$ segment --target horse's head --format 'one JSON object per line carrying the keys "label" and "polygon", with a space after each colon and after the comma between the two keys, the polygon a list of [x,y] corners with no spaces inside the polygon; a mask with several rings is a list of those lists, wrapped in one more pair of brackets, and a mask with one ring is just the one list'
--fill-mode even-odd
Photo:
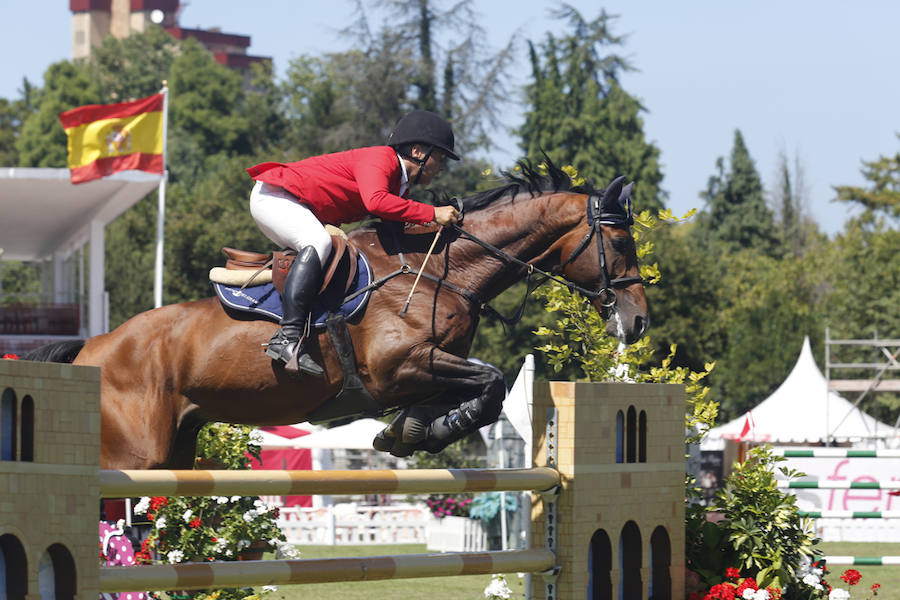
{"label": "horse's head", "polygon": [[588,194],[586,204],[583,195],[577,195],[585,216],[571,234],[562,238],[561,254],[565,259],[561,266],[565,278],[580,287],[607,323],[606,332],[628,345],[640,339],[650,326],[649,311],[638,266],[635,243],[630,230],[633,220],[630,196],[632,184],[624,185],[624,177],[619,177],[604,190]]}

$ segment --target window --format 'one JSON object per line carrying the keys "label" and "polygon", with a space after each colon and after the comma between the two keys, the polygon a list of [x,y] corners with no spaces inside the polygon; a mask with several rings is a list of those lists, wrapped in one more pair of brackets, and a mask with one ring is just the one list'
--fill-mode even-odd
{"label": "window", "polygon": [[588,596],[589,600],[612,600],[612,587],[611,574],[612,562],[611,545],[609,537],[603,529],[598,529],[591,538],[588,558],[589,570],[589,585]]}
{"label": "window", "polygon": [[651,535],[650,548],[651,577],[649,595],[656,600],[672,600],[672,585],[670,572],[671,554],[671,547],[668,534],[664,526],[658,526]]}
{"label": "window", "polygon": [[636,428],[636,412],[634,407],[631,405],[628,409],[626,419],[626,441],[627,447],[626,462],[631,463],[636,462],[636,451],[637,441]]}
{"label": "window", "polygon": [[620,571],[619,600],[629,600],[642,597],[641,562],[641,536],[639,528],[635,522],[629,520],[622,529],[619,542],[619,565]]}
{"label": "window", "polygon": [[30,462],[34,462],[34,403],[31,396],[27,395],[22,400],[20,424],[20,460]]}
{"label": "window", "polygon": [[624,463],[624,415],[621,410],[616,412],[616,463]]}
{"label": "window", "polygon": [[0,535],[0,597],[12,600],[20,600],[25,598],[28,592],[27,581],[27,558],[21,542],[13,534]]}
{"label": "window", "polygon": [[71,554],[65,546],[57,543],[48,547],[41,558],[40,567],[39,592],[43,600],[74,600],[77,591],[75,562]]}
{"label": "window", "polygon": [[16,413],[17,405],[17,401],[15,393],[12,389],[6,388],[3,392],[0,398],[0,460],[12,461],[16,460],[17,437],[16,427],[17,417]]}
{"label": "window", "polygon": [[638,462],[643,463],[647,462],[647,413],[643,410],[639,413],[638,422]]}

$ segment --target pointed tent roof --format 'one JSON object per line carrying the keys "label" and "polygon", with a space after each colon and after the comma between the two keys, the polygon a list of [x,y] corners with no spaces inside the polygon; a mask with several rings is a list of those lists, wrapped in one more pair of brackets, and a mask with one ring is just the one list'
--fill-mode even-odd
{"label": "pointed tent roof", "polygon": [[878,421],[858,408],[834,391],[828,389],[827,381],[817,366],[813,357],[808,336],[806,337],[798,359],[792,371],[780,386],[765,400],[751,410],[732,421],[710,430],[706,438],[710,440],[739,439],[749,416],[756,425],[742,440],[747,441],[778,443],[796,443],[824,441],[828,435],[839,441],[859,441],[867,438],[896,436],[893,427]]}

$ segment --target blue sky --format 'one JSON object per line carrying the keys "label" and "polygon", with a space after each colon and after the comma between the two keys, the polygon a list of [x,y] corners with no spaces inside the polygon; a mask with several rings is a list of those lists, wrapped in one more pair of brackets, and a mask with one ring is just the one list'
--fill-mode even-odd
{"label": "blue sky", "polygon": [[[660,148],[669,206],[679,213],[703,204],[698,195],[714,170],[716,158],[729,154],[735,129],[740,129],[767,188],[774,181],[780,152],[799,161],[804,173],[808,210],[827,233],[839,232],[848,213],[845,206],[833,203],[833,185],[862,185],[861,162],[900,151],[900,77],[896,76],[900,47],[896,26],[900,21],[900,3],[884,0],[852,3],[824,0],[733,2],[612,0],[607,2],[574,0],[570,3],[592,19],[602,7],[619,17],[613,31],[629,35],[624,51],[640,71],[624,76],[624,87],[645,103],[645,136]],[[354,17],[353,1],[261,0],[191,0],[181,14],[182,27],[221,27],[223,31],[253,36],[249,53],[274,57],[277,73],[296,55],[343,50],[350,45],[337,32]],[[71,15],[65,0],[34,0],[24,3],[0,0],[6,6],[4,35],[0,37],[0,97],[17,98],[23,76],[39,83],[48,64],[70,57]],[[474,0],[492,45],[498,49],[513,35],[539,41],[546,31],[560,32],[562,25],[547,12],[557,3],[526,0]],[[513,136],[498,132],[498,148],[488,155],[498,166],[508,166],[519,154]],[[513,79],[522,86],[529,80],[523,45]],[[513,128],[522,122],[522,106],[510,104],[505,124]]]}

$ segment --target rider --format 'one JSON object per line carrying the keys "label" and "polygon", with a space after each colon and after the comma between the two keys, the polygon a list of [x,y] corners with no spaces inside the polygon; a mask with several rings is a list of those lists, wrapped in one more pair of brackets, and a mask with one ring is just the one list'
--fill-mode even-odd
{"label": "rider", "polygon": [[[280,328],[270,340],[265,354],[284,363],[289,371],[300,370],[320,377],[324,370],[304,351],[301,339],[306,327],[312,302],[320,285],[322,266],[331,253],[331,238],[322,224],[338,225],[358,221],[370,214],[389,220],[423,224],[435,222],[441,225],[455,224],[459,215],[453,206],[436,207],[407,199],[410,184],[429,185],[443,169],[446,159],[460,160],[454,151],[454,135],[449,124],[437,114],[422,110],[415,110],[402,117],[393,128],[385,146],[367,147],[313,157],[294,163],[263,163],[247,169],[255,183],[250,196],[250,214],[266,236],[280,246],[295,249],[298,253],[284,283],[283,314]],[[296,356],[296,369],[292,360]]]}

